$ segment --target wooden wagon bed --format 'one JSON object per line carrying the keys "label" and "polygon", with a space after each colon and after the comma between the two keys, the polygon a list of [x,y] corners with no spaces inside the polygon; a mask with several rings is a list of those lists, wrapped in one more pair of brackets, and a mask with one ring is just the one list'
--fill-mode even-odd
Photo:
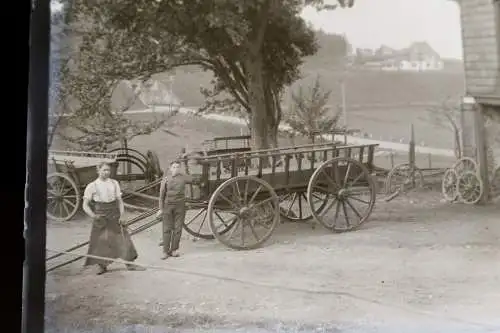
{"label": "wooden wagon bed", "polygon": [[[375,145],[349,145],[337,142],[329,142],[264,150],[188,158],[186,163],[189,173],[199,180],[187,186],[187,195],[190,207],[197,207],[201,210],[190,220],[184,223],[186,230],[197,237],[209,239],[216,238],[226,246],[236,249],[249,249],[257,247],[270,237],[281,216],[291,220],[304,221],[313,219],[334,231],[348,231],[357,228],[368,218],[375,203],[376,188],[372,178]],[[201,233],[202,226],[196,229],[189,225],[204,212],[210,226],[210,233]],[[334,223],[325,214],[336,204]],[[359,209],[348,198],[358,196],[354,198],[365,206]],[[243,240],[246,227],[252,239]],[[343,217],[343,225],[336,224],[340,213]],[[258,235],[257,228],[263,229],[263,235]]]}

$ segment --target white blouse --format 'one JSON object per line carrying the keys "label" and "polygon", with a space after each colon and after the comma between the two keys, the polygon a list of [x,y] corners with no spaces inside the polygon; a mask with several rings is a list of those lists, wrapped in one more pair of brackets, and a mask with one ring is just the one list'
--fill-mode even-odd
{"label": "white blouse", "polygon": [[122,193],[118,181],[109,178],[104,181],[98,178],[94,181],[88,184],[85,189],[83,197],[87,200],[98,202],[102,202],[107,203],[112,202],[122,197]]}

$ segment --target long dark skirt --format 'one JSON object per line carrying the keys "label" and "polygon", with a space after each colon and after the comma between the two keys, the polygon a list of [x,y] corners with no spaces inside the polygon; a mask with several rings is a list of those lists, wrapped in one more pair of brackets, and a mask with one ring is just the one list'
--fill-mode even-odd
{"label": "long dark skirt", "polygon": [[[119,258],[128,261],[134,261],[138,256],[137,252],[129,234],[125,228],[119,222],[120,214],[119,212],[118,203],[116,201],[109,203],[101,203],[97,202],[95,205],[95,214],[100,217],[94,219],[91,232],[88,250],[88,254],[97,256],[110,258],[114,259]],[[112,261],[87,257],[84,266],[95,265],[97,264],[105,266],[109,265]]]}

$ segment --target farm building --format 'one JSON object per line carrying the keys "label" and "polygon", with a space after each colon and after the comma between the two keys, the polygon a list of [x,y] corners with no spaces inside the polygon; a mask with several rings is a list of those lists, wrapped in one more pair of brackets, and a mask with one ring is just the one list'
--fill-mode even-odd
{"label": "farm building", "polygon": [[439,54],[426,42],[414,42],[408,47],[400,50],[396,50],[384,45],[374,51],[367,49],[358,50],[358,57],[362,58],[362,67],[383,70],[417,71],[443,70],[444,66],[444,63]]}
{"label": "farm building", "polygon": [[481,177],[485,186],[485,194],[489,193],[488,175],[492,170],[495,159],[494,153],[487,149],[489,140],[492,144],[492,137],[498,137],[498,127],[500,123],[500,0],[454,0],[460,7],[462,31],[464,65],[466,85],[463,106],[462,131],[464,151],[465,155],[476,155],[481,169]]}

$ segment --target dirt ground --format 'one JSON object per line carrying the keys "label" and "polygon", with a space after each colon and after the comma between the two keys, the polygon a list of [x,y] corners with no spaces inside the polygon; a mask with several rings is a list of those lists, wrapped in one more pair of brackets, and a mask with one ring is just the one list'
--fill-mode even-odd
{"label": "dirt ground", "polygon": [[[379,200],[370,219],[362,229],[344,234],[333,234],[320,227],[313,230],[310,225],[288,222],[280,225],[271,239],[263,248],[251,251],[233,251],[214,241],[194,241],[184,232],[181,257],[160,261],[160,227],[156,226],[133,237],[140,254],[138,262],[150,267],[145,271],[130,272],[115,263],[111,272],[97,277],[91,269],[82,270],[81,261],[48,274],[46,294],[46,332],[331,332],[500,332],[500,205],[476,206],[443,203],[437,193],[421,192],[398,198],[388,204]],[[86,239],[90,231],[90,221],[77,219],[64,223],[49,223],[47,248],[57,250],[64,249]]]}

